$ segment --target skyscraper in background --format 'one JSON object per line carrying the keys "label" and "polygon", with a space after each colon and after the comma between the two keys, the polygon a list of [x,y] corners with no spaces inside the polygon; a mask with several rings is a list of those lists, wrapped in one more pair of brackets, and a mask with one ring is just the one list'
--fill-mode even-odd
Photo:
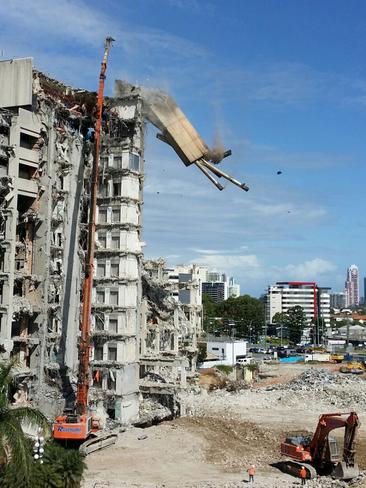
{"label": "skyscraper in background", "polygon": [[359,273],[357,265],[351,265],[347,270],[347,277],[345,282],[346,304],[347,307],[352,306],[359,305]]}

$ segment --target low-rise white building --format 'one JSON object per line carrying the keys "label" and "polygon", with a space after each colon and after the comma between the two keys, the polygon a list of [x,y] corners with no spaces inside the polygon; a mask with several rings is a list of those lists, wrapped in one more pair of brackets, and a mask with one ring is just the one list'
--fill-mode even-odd
{"label": "low-rise white building", "polygon": [[231,366],[235,365],[238,359],[246,356],[247,352],[247,341],[231,339],[229,338],[218,338],[215,340],[207,342],[207,352],[208,354],[217,356],[217,361],[210,361],[210,366],[213,366],[215,363],[218,364],[230,365]]}

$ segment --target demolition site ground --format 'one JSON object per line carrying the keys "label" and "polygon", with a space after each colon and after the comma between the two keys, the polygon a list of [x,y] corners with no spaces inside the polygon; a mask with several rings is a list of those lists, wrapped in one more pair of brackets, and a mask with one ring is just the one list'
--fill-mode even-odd
{"label": "demolition site ground", "polygon": [[[133,428],[120,434],[117,444],[112,448],[94,453],[87,458],[88,470],[85,479],[85,488],[113,488],[121,487],[152,488],[208,488],[249,486],[246,470],[252,463],[256,465],[255,487],[269,488],[299,486],[300,480],[283,473],[271,465],[280,461],[279,447],[281,441],[286,435],[300,433],[311,433],[315,430],[319,415],[323,413],[356,410],[361,420],[356,448],[358,464],[361,470],[366,470],[366,378],[339,374],[335,365],[269,365],[264,367],[258,381],[250,387],[233,392],[222,389],[210,391],[195,386],[184,398],[188,416],[143,429]],[[350,484],[324,477],[306,482],[308,487],[338,487],[349,486],[366,487],[366,479],[362,475]]]}

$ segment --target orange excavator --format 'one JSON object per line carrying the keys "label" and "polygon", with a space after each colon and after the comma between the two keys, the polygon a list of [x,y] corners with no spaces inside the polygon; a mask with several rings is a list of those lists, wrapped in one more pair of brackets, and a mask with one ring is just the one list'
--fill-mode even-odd
{"label": "orange excavator", "polygon": [[88,398],[90,382],[89,373],[91,305],[93,278],[96,217],[101,136],[102,116],[104,97],[104,84],[108,57],[113,38],[107,37],[105,41],[105,49],[100,72],[94,140],[94,152],[91,185],[90,210],[88,228],[88,239],[85,274],[83,285],[83,304],[81,326],[81,336],[79,346],[79,367],[76,400],[75,408],[71,411],[65,411],[63,415],[57,417],[52,430],[53,438],[69,445],[76,446],[86,454],[115,443],[118,435],[102,433],[99,420],[90,414],[88,402]]}
{"label": "orange excavator", "polygon": [[[287,437],[285,441],[281,443],[281,454],[291,459],[281,462],[279,466],[281,470],[296,476],[300,476],[300,470],[303,465],[307,473],[307,478],[314,478],[318,475],[329,475],[338,479],[349,480],[358,476],[360,472],[358,466],[355,461],[355,438],[360,422],[356,412],[348,413],[333,413],[321,415],[315,432],[313,436],[297,436]],[[343,452],[341,452],[337,439],[329,435],[333,430],[344,427],[343,448]]]}

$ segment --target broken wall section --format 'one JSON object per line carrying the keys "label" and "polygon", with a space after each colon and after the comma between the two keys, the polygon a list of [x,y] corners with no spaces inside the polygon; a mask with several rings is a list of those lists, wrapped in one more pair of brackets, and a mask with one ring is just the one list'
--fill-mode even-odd
{"label": "broken wall section", "polygon": [[[201,308],[199,296],[185,294],[185,305],[175,298],[174,294],[179,284],[169,280],[169,276],[165,268],[165,263],[164,259],[144,261],[144,273],[142,277],[143,291],[143,299],[141,311],[140,354],[140,388],[143,398],[155,401],[156,409],[150,408],[151,416],[155,415],[155,409],[161,417],[161,411],[157,404],[161,405],[167,409],[167,417],[184,414],[184,406],[179,402],[178,393],[187,386],[187,374],[191,375],[195,373],[197,354],[197,338],[201,332]],[[181,290],[199,290],[199,284],[193,285],[193,279],[186,281]],[[143,402],[141,410],[146,423],[146,409]]]}
{"label": "broken wall section", "polygon": [[[80,192],[83,186],[84,156],[88,129],[94,125],[92,113],[95,103],[95,95],[81,90],[72,89],[33,70],[31,61],[27,59],[0,63],[0,74],[11,87],[10,108],[0,110],[0,222],[0,297],[0,339],[2,358],[16,358],[15,384],[24,389],[15,393],[15,398],[38,405],[47,415],[52,416],[62,411],[66,399],[73,400],[78,359],[77,350],[79,327],[81,264],[84,255],[79,248],[80,208]],[[17,82],[12,84],[13,75],[17,77]]]}

